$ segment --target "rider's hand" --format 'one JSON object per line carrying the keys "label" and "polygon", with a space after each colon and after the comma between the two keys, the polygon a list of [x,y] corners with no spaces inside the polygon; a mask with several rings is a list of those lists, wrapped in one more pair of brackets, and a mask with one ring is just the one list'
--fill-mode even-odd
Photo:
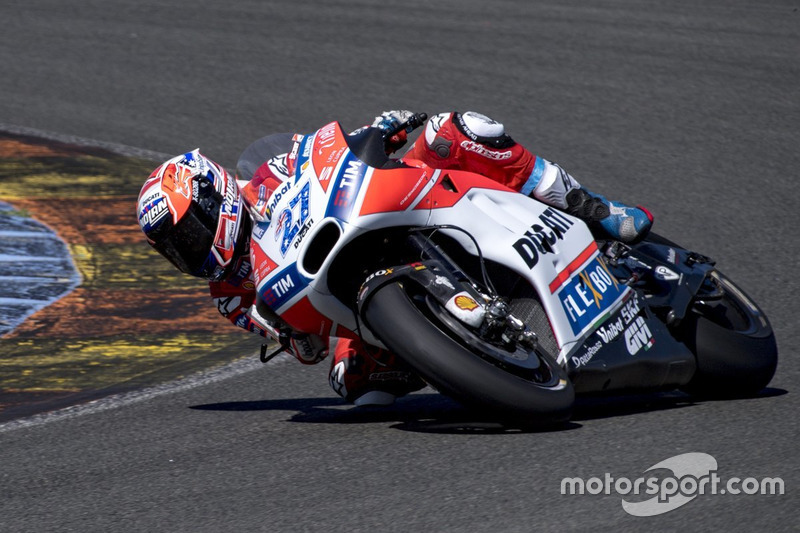
{"label": "rider's hand", "polygon": [[[374,120],[372,126],[379,128],[386,132],[391,131],[401,124],[407,121],[413,114],[410,110],[392,110],[384,112]],[[405,145],[407,141],[407,130],[402,130],[386,140],[387,153],[394,153]]]}

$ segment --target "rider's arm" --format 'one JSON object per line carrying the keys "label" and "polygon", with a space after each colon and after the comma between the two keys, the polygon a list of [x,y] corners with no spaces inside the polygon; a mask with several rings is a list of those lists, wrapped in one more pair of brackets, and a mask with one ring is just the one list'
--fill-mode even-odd
{"label": "rider's arm", "polygon": [[255,292],[251,285],[253,280],[246,280],[240,284],[223,281],[209,283],[210,294],[215,303],[220,314],[237,326],[257,334],[277,340],[280,332],[270,325],[257,314],[253,305],[255,301]]}

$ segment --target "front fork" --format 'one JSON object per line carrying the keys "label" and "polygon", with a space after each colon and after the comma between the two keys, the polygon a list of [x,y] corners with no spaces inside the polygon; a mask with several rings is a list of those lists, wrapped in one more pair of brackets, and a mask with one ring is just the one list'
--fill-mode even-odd
{"label": "front fork", "polygon": [[[445,300],[439,299],[440,303],[457,318],[474,329],[478,336],[497,346],[513,351],[518,344],[530,349],[535,349],[538,344],[537,336],[526,324],[512,315],[508,302],[495,293],[488,278],[483,281],[490,295],[482,291],[477,283],[464,273],[446,253],[429,239],[417,233],[412,233],[409,237],[409,241],[420,253],[423,259],[436,264],[453,287],[461,288],[463,291],[451,293]],[[459,297],[466,296],[480,306],[480,311],[473,316],[465,312],[463,303],[472,304],[468,302],[459,302]]]}

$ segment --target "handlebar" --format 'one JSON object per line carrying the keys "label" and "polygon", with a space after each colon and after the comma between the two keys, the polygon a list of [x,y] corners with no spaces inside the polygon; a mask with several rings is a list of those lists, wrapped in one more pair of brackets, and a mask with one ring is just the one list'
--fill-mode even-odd
{"label": "handlebar", "polygon": [[429,116],[425,113],[418,113],[413,115],[407,120],[394,128],[383,133],[384,140],[389,139],[401,131],[404,130],[409,133],[423,125]]}

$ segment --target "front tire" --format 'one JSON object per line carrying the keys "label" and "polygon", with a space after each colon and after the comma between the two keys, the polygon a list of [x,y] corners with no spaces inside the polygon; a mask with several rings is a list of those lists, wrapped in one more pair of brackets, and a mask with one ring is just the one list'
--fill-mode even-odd
{"label": "front tire", "polygon": [[472,338],[471,347],[458,340],[465,332],[455,332],[440,321],[426,307],[431,304],[421,295],[410,294],[403,282],[389,283],[377,290],[371,297],[362,313],[364,319],[378,338],[429,383],[442,393],[466,405],[489,413],[495,418],[529,424],[565,422],[569,419],[574,401],[574,390],[565,372],[550,355],[537,350],[541,370],[536,378],[528,378],[516,375],[476,353],[476,337]]}

